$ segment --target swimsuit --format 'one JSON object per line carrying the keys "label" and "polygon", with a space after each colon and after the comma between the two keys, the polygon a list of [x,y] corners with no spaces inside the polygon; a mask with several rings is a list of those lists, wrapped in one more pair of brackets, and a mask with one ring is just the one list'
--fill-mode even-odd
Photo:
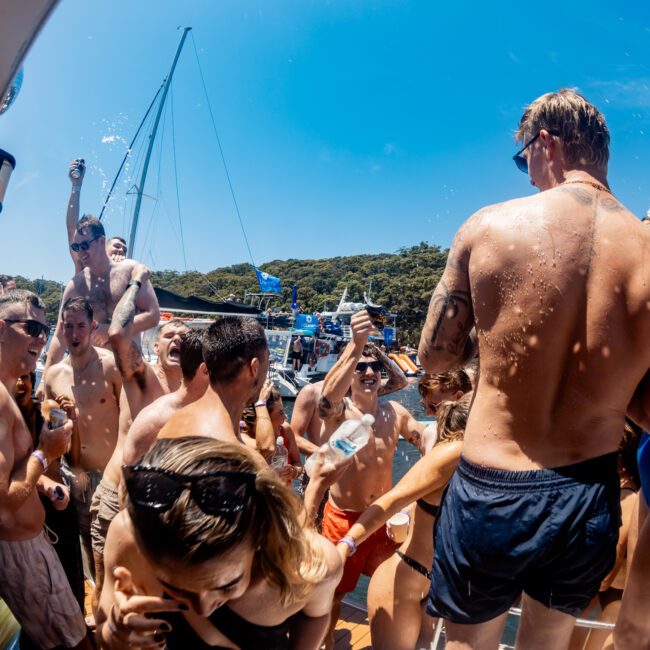
{"label": "swimsuit", "polygon": [[[215,610],[208,618],[214,627],[242,650],[289,650],[289,633],[292,625],[296,619],[306,616],[301,612],[297,612],[278,625],[270,626],[257,625],[246,620],[231,609],[226,604]],[[160,616],[172,625],[172,631],[165,634],[166,647],[172,650],[178,649],[183,650],[228,650],[221,647],[207,644],[194,630],[182,614],[175,612],[168,612]]]}
{"label": "swimsuit", "polygon": [[620,521],[620,492],[616,452],[575,464],[549,469],[526,471],[509,471],[478,466],[462,458],[444,494],[436,524],[431,586],[427,610],[430,615],[461,624],[475,624],[491,620],[508,610],[524,592],[545,606],[577,617],[598,592],[601,581],[614,566]]}
{"label": "swimsuit", "polygon": [[[397,549],[396,553],[400,558],[403,561],[411,568],[419,573],[430,581],[432,578],[432,572],[429,570],[419,562]],[[416,505],[422,509],[425,512],[435,518],[438,514],[439,506],[427,502],[422,499],[418,499]]]}
{"label": "swimsuit", "polygon": [[641,481],[643,495],[648,506],[650,506],[650,435],[646,432],[644,432],[639,445],[637,453],[638,468]]}

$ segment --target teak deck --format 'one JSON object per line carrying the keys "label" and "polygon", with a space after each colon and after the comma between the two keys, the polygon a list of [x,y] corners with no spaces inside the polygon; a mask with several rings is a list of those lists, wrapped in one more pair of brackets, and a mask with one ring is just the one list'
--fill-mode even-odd
{"label": "teak deck", "polygon": [[334,634],[335,644],[335,650],[371,650],[371,642],[370,631],[366,612],[359,608],[344,602],[342,605],[341,614]]}

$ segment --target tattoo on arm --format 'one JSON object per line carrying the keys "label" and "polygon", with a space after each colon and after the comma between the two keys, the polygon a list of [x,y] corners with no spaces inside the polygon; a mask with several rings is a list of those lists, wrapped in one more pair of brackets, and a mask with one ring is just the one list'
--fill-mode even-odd
{"label": "tattoo on arm", "polygon": [[112,318],[112,322],[120,326],[120,328],[124,328],[132,323],[136,313],[136,307],[135,302],[139,288],[135,285],[128,287],[124,295],[114,310]]}
{"label": "tattoo on arm", "polygon": [[321,395],[318,404],[318,408],[319,416],[324,419],[340,416],[344,413],[345,406],[344,401],[337,403],[333,403],[326,395]]}
{"label": "tattoo on arm", "polygon": [[[444,350],[453,355],[458,356],[463,352],[466,339],[473,325],[471,299],[470,292],[462,290],[450,290],[442,279],[439,284],[440,292],[435,294],[432,299],[432,314],[435,319],[435,323],[431,339],[431,347],[438,352]],[[452,332],[444,346],[439,340],[441,329],[452,326]]]}
{"label": "tattoo on arm", "polygon": [[131,341],[126,358],[123,358],[122,354],[114,352],[116,364],[120,373],[125,379],[132,378],[141,390],[144,390],[146,382],[145,379],[145,363],[140,349],[138,345],[135,341]]}

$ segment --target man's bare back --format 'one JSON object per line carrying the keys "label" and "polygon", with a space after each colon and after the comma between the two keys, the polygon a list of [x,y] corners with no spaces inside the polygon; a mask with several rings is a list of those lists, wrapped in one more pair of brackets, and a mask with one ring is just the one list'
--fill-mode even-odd
{"label": "man's bare back", "polygon": [[111,456],[117,441],[119,413],[119,397],[122,381],[116,366],[113,354],[100,348],[94,348],[95,353],[87,366],[82,370],[77,371],[72,366],[70,356],[50,368],[45,379],[46,397],[61,401],[61,397],[69,398],[74,403],[76,411],[76,428],[73,434],[73,449],[75,435],[79,440],[79,459],[73,459],[73,463],[84,470],[104,470]]}
{"label": "man's bare back", "polygon": [[451,287],[461,299],[471,294],[471,309],[461,306],[459,318],[475,318],[480,355],[480,377],[465,436],[464,456],[470,461],[497,468],[528,469],[566,465],[617,450],[629,397],[649,366],[650,354],[646,341],[650,318],[650,286],[643,262],[650,251],[650,232],[611,195],[585,184],[566,184],[534,196],[515,200],[480,211],[461,229],[450,253]]}

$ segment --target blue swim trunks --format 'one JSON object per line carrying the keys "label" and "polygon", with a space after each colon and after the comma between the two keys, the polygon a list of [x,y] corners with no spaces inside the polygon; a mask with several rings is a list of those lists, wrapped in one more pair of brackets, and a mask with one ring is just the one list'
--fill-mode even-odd
{"label": "blue swim trunks", "polygon": [[461,624],[475,624],[490,620],[505,612],[517,602],[523,592],[546,606],[574,616],[579,615],[598,591],[601,581],[614,565],[620,520],[620,493],[616,452],[573,465],[533,471],[507,471],[479,466],[462,459],[445,492],[435,529],[433,574],[427,610],[430,615]]}
{"label": "blue swim trunks", "polygon": [[650,507],[650,435],[644,431],[637,452],[637,461],[639,473],[641,479],[642,491],[647,505]]}

